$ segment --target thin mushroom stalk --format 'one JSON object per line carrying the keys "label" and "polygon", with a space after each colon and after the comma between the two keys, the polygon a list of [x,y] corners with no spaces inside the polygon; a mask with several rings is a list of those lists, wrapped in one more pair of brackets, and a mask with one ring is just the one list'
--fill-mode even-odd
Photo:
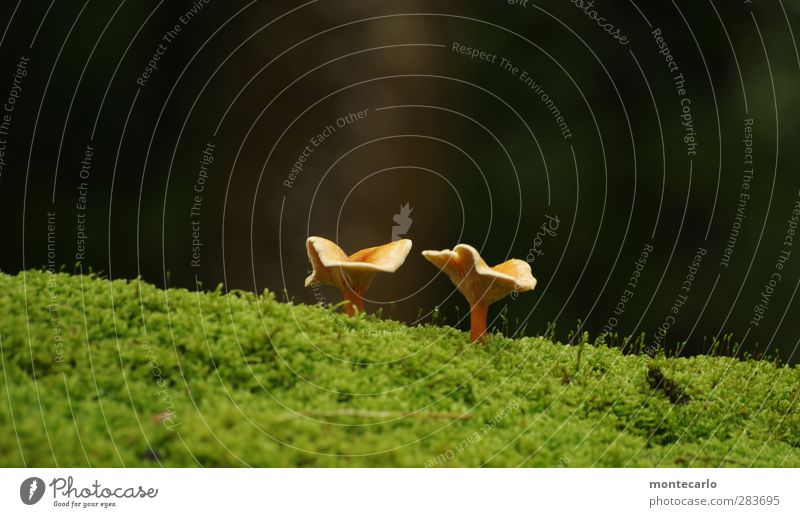
{"label": "thin mushroom stalk", "polygon": [[470,307],[470,334],[473,342],[482,341],[485,337],[487,329],[488,309],[491,304],[514,292],[526,292],[534,289],[537,282],[533,276],[530,265],[522,260],[512,259],[490,268],[474,247],[464,244],[459,244],[452,250],[427,250],[422,252],[423,256],[435,266],[445,273],[466,299]]}
{"label": "thin mushroom stalk", "polygon": [[480,302],[470,305],[470,335],[473,342],[476,342],[483,339],[486,333],[488,316],[488,304]]}
{"label": "thin mushroom stalk", "polygon": [[364,304],[363,295],[347,288],[341,290],[343,298],[350,303],[344,304],[344,310],[347,315],[352,317],[358,312],[364,312]]}
{"label": "thin mushroom stalk", "polygon": [[305,287],[318,283],[338,287],[347,302],[343,308],[350,317],[364,310],[364,295],[378,272],[393,273],[403,264],[413,244],[407,238],[379,246],[361,250],[349,256],[336,243],[321,237],[312,236],[307,239],[306,244],[308,255],[314,271],[305,280]]}

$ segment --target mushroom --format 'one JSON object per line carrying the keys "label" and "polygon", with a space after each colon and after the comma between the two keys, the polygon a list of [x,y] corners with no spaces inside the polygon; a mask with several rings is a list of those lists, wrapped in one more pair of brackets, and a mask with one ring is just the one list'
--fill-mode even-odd
{"label": "mushroom", "polygon": [[338,287],[348,302],[344,308],[348,315],[353,316],[356,310],[363,312],[363,297],[377,272],[394,272],[402,265],[411,249],[413,242],[407,238],[379,246],[361,250],[349,256],[335,243],[325,238],[313,236],[307,239],[306,244],[308,255],[313,267],[313,272],[305,280],[306,288],[315,282]]}
{"label": "mushroom", "polygon": [[533,276],[530,265],[522,260],[512,259],[490,268],[474,247],[464,244],[459,244],[452,251],[447,249],[442,251],[428,250],[422,252],[423,256],[438,268],[446,273],[450,279],[467,300],[470,306],[471,338],[473,342],[481,341],[486,333],[488,306],[513,292],[523,292],[533,290],[537,282]]}

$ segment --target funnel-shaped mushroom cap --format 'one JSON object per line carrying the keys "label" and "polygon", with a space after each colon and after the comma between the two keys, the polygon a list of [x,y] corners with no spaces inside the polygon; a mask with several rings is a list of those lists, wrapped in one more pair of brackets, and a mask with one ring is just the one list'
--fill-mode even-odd
{"label": "funnel-shaped mushroom cap", "polygon": [[353,254],[348,257],[344,251],[332,241],[319,237],[312,236],[307,239],[307,251],[313,267],[313,273],[306,278],[305,283],[306,287],[317,281],[324,284],[336,286],[343,290],[351,291],[361,294],[368,288],[376,272],[394,272],[403,264],[412,246],[411,240],[403,239],[380,246],[364,249]]}
{"label": "funnel-shaped mushroom cap", "polygon": [[515,258],[493,267],[489,267],[481,257],[476,249],[466,244],[459,244],[452,250],[444,250],[440,251],[428,250],[422,252],[423,256],[441,270],[445,272],[471,305],[479,303],[488,305],[504,297],[514,291],[521,292],[529,291],[535,288],[537,281],[532,275],[531,266],[526,262]]}

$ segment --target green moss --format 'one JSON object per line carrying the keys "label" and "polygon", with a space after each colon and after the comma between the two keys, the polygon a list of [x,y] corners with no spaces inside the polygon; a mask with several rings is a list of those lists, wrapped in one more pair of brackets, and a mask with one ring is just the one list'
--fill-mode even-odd
{"label": "green moss", "polygon": [[[800,466],[799,369],[720,357],[669,359],[619,354],[618,349],[589,345],[570,347],[535,338],[511,340],[494,335],[482,347],[469,344],[467,334],[445,327],[411,326],[364,316],[351,319],[323,308],[279,303],[272,294],[166,291],[135,281],[112,281],[85,276],[27,272],[14,277],[0,274],[0,337],[2,365],[0,384],[0,466],[245,466],[675,466]],[[63,339],[61,352],[55,344],[56,327]]]}

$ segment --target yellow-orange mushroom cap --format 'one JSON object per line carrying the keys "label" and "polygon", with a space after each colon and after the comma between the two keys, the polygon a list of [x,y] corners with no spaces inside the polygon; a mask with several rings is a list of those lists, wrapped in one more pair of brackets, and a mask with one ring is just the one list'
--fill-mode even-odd
{"label": "yellow-orange mushroom cap", "polygon": [[345,311],[352,316],[356,308],[363,312],[363,296],[377,272],[395,272],[404,262],[412,246],[412,240],[404,239],[386,244],[361,250],[349,256],[335,243],[325,238],[313,236],[307,239],[306,244],[308,255],[314,271],[305,280],[306,288],[315,282],[338,287],[349,303],[345,307]]}
{"label": "yellow-orange mushroom cap", "polygon": [[421,253],[425,258],[445,273],[465,297],[470,305],[471,327],[471,337],[474,342],[479,340],[486,334],[486,322],[489,305],[501,299],[512,292],[526,292],[534,289],[537,282],[533,276],[530,265],[526,261],[512,259],[490,268],[474,247],[461,243],[452,250],[426,250]]}

